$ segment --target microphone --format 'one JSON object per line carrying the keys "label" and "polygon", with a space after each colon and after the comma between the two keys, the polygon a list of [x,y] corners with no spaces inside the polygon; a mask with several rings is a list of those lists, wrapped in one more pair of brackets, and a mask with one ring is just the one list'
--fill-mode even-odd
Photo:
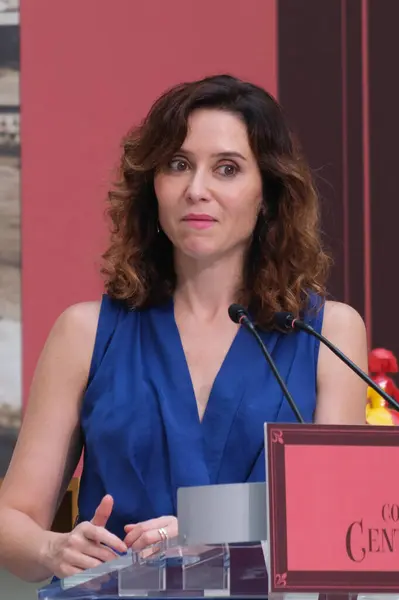
{"label": "microphone", "polygon": [[331,342],[326,337],[319,333],[311,326],[295,317],[292,313],[286,312],[277,312],[273,318],[275,326],[282,330],[288,331],[297,330],[302,330],[316,338],[324,344],[369,386],[381,396],[395,409],[399,412],[399,403],[397,402],[390,396],[364,372]]}
{"label": "microphone", "polygon": [[295,415],[299,423],[305,423],[285,383],[279,373],[276,365],[267,348],[258,333],[246,310],[242,305],[236,304],[229,305],[228,313],[230,318],[233,322],[243,326],[254,336],[280,387],[283,393]]}

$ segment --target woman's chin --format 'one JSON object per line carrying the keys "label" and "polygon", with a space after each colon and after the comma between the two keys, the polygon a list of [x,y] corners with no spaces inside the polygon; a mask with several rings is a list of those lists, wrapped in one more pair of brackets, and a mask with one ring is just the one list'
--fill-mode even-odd
{"label": "woman's chin", "polygon": [[195,260],[208,260],[220,254],[220,249],[213,244],[205,243],[196,243],[186,244],[182,245],[179,249],[179,253],[183,254],[184,256],[189,257]]}

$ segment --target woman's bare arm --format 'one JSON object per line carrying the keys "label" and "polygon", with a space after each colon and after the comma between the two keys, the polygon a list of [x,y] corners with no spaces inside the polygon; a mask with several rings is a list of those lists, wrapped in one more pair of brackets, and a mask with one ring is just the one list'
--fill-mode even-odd
{"label": "woman's bare arm", "polygon": [[99,303],[82,303],[68,308],[57,320],[44,347],[36,369],[26,413],[11,463],[0,491],[0,564],[21,578],[34,581],[43,580],[52,574],[43,564],[44,553],[51,538],[60,534],[49,532],[56,510],[77,465],[82,449],[79,426],[81,402],[87,381],[94,344],[99,312]]}
{"label": "woman's bare arm", "polygon": [[[367,385],[325,346],[321,343],[319,354],[317,379],[318,397],[316,411],[316,422],[328,424],[365,424],[365,411],[367,400]],[[358,313],[348,305],[335,302],[327,302],[325,307],[322,333],[356,364],[367,373],[368,365],[367,339],[364,322]]]}

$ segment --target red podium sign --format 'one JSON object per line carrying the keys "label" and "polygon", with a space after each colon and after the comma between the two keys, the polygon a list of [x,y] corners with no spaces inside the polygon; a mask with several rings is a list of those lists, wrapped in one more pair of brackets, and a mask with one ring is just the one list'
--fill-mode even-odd
{"label": "red podium sign", "polygon": [[295,592],[391,593],[399,591],[399,427],[266,424],[266,450],[269,570],[269,592]]}

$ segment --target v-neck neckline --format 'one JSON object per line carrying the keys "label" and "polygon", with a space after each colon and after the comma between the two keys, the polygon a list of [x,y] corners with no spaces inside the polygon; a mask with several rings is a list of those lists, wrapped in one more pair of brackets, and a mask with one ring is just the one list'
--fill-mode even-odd
{"label": "v-neck neckline", "polygon": [[207,401],[201,418],[200,418],[197,399],[195,393],[194,385],[182,339],[175,315],[175,307],[173,298],[171,298],[169,307],[172,323],[176,338],[177,345],[180,354],[181,362],[184,366],[185,376],[188,389],[190,389],[191,397],[196,413],[199,425],[203,427],[207,422],[209,413],[212,411],[213,399],[219,383],[223,379],[225,371],[230,370],[229,367],[232,363],[236,365],[236,362],[234,358],[236,354],[236,350],[239,346],[242,333],[242,327],[238,328],[227,351],[212,383]]}
{"label": "v-neck neckline", "polygon": [[[171,460],[175,461],[175,467],[171,476],[171,482],[175,489],[191,481],[186,470],[195,473],[195,485],[217,483],[227,445],[234,431],[235,425],[242,417],[243,403],[251,404],[253,389],[253,373],[262,372],[267,368],[263,356],[251,334],[241,327],[234,338],[213,383],[202,420],[200,420],[193,386],[180,335],[174,315],[174,302],[171,300],[161,306],[153,309],[149,313],[152,330],[153,350],[152,355],[153,371],[158,373],[154,386],[158,390],[159,406],[163,418],[166,436],[172,440],[170,448],[179,448],[178,453],[173,449]],[[271,353],[277,341],[277,335],[267,335],[264,340]],[[272,390],[276,387],[278,383],[272,382]],[[278,389],[276,399],[281,393]]]}

